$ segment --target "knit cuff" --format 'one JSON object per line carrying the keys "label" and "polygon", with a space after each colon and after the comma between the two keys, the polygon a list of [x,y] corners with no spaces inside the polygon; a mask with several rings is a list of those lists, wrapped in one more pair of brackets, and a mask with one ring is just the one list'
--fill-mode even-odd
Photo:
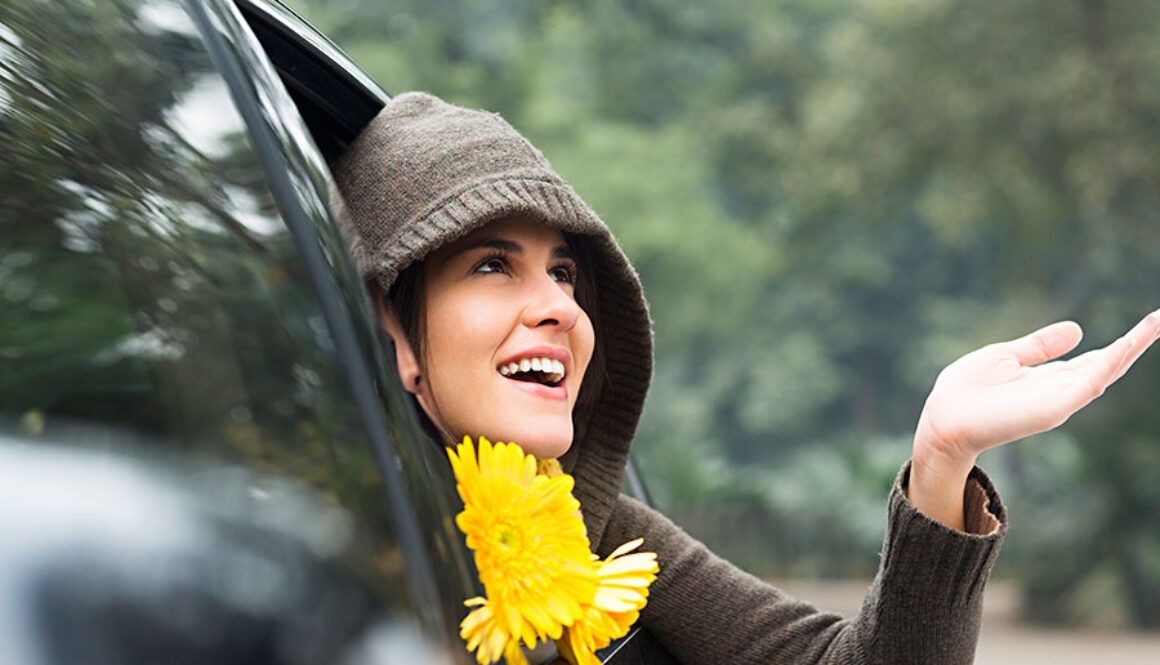
{"label": "knit cuff", "polygon": [[969,534],[980,535],[988,535],[996,532],[1002,525],[998,518],[991,510],[991,501],[987,492],[977,478],[968,478],[965,486],[963,499],[964,505],[964,531]]}
{"label": "knit cuff", "polygon": [[897,476],[889,501],[889,527],[883,555],[884,582],[890,585],[899,585],[895,590],[905,597],[911,589],[932,595],[937,604],[959,606],[978,601],[1007,529],[1006,511],[992,482],[982,470],[976,467],[969,473],[967,490],[964,495],[968,529],[983,533],[968,533],[947,527],[919,511],[907,498],[906,490],[911,466],[908,461]]}

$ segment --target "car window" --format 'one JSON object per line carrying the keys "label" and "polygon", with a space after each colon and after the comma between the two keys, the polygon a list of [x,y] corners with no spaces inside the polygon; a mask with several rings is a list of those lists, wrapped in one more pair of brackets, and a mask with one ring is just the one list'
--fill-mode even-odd
{"label": "car window", "polygon": [[406,609],[407,571],[384,499],[381,477],[336,358],[332,339],[297,250],[279,214],[243,122],[182,3],[126,0],[94,8],[85,3],[49,3],[14,0],[0,7],[0,135],[4,166],[0,171],[0,436],[31,446],[78,446],[179,464],[192,470],[232,465],[291,480],[346,511],[356,523],[349,556],[352,564],[385,604]]}

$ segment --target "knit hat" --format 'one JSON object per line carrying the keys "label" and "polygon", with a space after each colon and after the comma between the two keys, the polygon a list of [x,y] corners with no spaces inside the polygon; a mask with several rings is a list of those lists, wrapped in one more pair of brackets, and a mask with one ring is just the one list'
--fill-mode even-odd
{"label": "knit hat", "polygon": [[552,169],[544,156],[498,115],[456,107],[425,93],[406,93],[391,100],[368,125],[335,165],[334,173],[345,210],[338,213],[354,261],[364,280],[374,279],[386,292],[401,271],[436,249],[496,219],[516,215],[531,217],[559,230],[589,237],[596,293],[597,345],[603,348],[607,377],[587,423],[579,423],[567,466],[576,480],[574,494],[581,503],[590,541],[598,543],[620,488],[629,447],[639,419],[652,370],[651,325],[639,278],[605,224]]}

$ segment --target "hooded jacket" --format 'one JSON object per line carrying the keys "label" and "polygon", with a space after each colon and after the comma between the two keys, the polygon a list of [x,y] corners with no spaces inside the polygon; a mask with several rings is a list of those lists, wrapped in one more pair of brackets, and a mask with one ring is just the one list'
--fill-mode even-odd
{"label": "hooded jacket", "polygon": [[983,587],[1005,531],[1005,511],[990,481],[976,468],[964,494],[968,533],[954,531],[922,515],[904,496],[909,466],[904,466],[890,494],[888,530],[878,573],[857,616],[847,619],[817,610],[725,562],[656,511],[620,494],[625,465],[652,373],[652,328],[640,280],[604,222],[550,166],[545,157],[498,115],[456,107],[424,93],[407,93],[390,100],[335,165],[334,174],[344,207],[337,214],[359,273],[388,291],[400,271],[441,246],[493,220],[512,215],[527,215],[562,231],[585,236],[592,250],[596,300],[592,317],[606,365],[595,403],[575,424],[576,438],[562,465],[575,479],[575,491],[594,552],[605,557],[622,542],[643,536],[645,549],[657,552],[660,571],[640,620],[668,651],[683,663],[920,663],[927,665],[971,663],[977,638]]}

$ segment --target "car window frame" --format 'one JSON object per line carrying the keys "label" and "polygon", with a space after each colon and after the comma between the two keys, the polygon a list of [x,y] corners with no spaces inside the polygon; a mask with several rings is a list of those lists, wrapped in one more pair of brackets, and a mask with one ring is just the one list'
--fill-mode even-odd
{"label": "car window frame", "polygon": [[367,357],[374,355],[372,342],[358,332],[368,325],[356,327],[352,319],[367,318],[365,303],[354,301],[350,282],[358,283],[327,212],[325,197],[328,170],[300,119],[297,110],[265,56],[264,51],[235,5],[227,0],[185,0],[188,12],[203,38],[209,55],[226,83],[235,106],[246,127],[275,202],[303,260],[303,268],[315,292],[334,343],[336,356],[354,399],[383,480],[387,508],[396,527],[408,572],[408,590],[424,630],[443,636],[449,632],[447,617],[442,616],[434,570],[423,546],[424,539],[402,475],[399,452],[387,425]]}

